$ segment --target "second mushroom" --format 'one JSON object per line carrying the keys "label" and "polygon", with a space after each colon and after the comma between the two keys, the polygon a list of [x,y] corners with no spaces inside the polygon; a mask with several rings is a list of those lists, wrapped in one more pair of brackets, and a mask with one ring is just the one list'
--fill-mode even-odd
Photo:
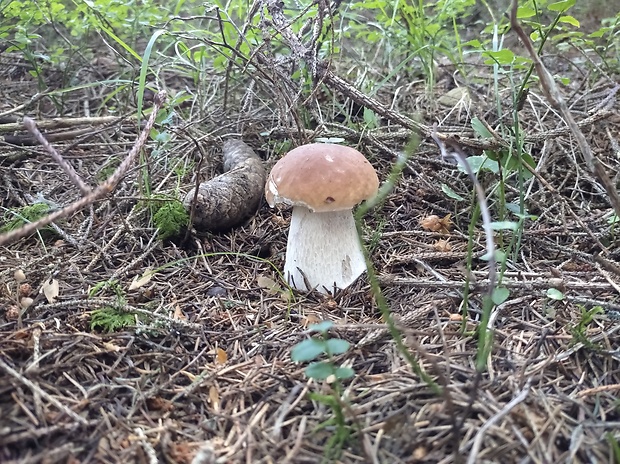
{"label": "second mushroom", "polygon": [[358,236],[352,210],[357,204],[376,195],[380,183],[375,170],[365,157],[355,149],[341,145],[316,143],[301,146],[292,150],[276,163],[267,180],[265,192],[269,205],[282,204],[293,207],[285,260],[284,274],[290,285],[299,290],[309,290],[315,288],[323,293],[330,293],[336,288],[345,289],[367,270],[360,240]]}

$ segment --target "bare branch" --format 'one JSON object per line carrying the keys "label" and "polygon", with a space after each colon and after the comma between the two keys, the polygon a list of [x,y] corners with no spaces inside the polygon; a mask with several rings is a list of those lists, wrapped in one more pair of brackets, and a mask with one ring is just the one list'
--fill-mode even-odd
{"label": "bare branch", "polygon": [[[43,130],[52,129],[69,128],[83,125],[104,124],[111,124],[116,123],[124,119],[123,117],[113,116],[103,116],[101,117],[90,117],[68,118],[55,118],[43,120],[38,123],[38,127]],[[0,133],[11,133],[15,131],[19,131],[23,129],[23,124],[20,122],[12,122],[10,123],[0,124]]]}

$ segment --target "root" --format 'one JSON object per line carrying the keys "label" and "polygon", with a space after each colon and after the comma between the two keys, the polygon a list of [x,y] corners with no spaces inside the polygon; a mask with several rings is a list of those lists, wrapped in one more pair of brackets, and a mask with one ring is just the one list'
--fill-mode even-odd
{"label": "root", "polygon": [[209,231],[218,232],[228,230],[245,222],[256,213],[262,198],[266,177],[266,172],[261,159],[254,152],[250,147],[240,140],[227,140],[223,146],[224,173],[201,184],[196,195],[196,189],[192,189],[186,196],[183,203],[189,212],[194,207],[192,222],[194,227],[199,231]]}

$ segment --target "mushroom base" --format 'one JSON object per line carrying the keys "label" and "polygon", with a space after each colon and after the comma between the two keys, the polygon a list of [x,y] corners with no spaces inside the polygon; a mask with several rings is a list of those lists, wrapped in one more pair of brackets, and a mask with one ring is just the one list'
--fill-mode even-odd
{"label": "mushroom base", "polygon": [[314,288],[323,293],[331,293],[335,287],[343,289],[349,286],[362,274],[366,271],[366,264],[351,210],[334,212],[314,213],[304,207],[298,206],[293,209],[287,247],[284,275],[292,287],[304,291]]}

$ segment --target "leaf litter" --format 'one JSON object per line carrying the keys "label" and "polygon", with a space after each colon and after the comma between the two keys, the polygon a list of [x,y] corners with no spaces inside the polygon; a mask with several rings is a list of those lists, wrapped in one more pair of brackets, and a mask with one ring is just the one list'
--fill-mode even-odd
{"label": "leaf litter", "polygon": [[[145,213],[132,208],[139,194],[136,172],[129,175],[113,198],[101,202],[96,213],[81,211],[58,225],[67,236],[80,237],[80,248],[53,245],[56,235],[30,238],[1,249],[0,332],[0,462],[137,462],[152,451],[163,462],[304,462],[319,462],[331,429],[318,427],[331,417],[328,409],[308,398],[308,392],[331,393],[328,383],[307,382],[303,364],[291,361],[290,349],[306,337],[306,327],[323,320],[333,321],[332,331],[351,345],[340,360],[356,372],[346,384],[346,421],[354,432],[339,462],[453,462],[455,455],[467,456],[477,445],[479,462],[610,462],[609,436],[618,433],[619,324],[605,315],[617,310],[618,260],[606,197],[582,167],[570,161],[576,146],[555,115],[536,99],[521,111],[533,151],[544,159],[536,171],[545,182],[532,180],[527,202],[536,218],[525,220],[519,258],[506,268],[495,323],[495,338],[486,373],[477,380],[473,364],[486,262],[474,258],[484,252],[479,231],[472,245],[467,240],[470,213],[461,199],[470,197],[471,187],[460,170],[439,160],[432,142],[424,141],[385,205],[365,218],[364,232],[385,296],[408,346],[428,374],[444,387],[450,400],[434,394],[406,365],[386,331],[365,278],[329,299],[314,294],[283,297],[289,293],[264,258],[282,268],[289,212],[263,208],[245,225],[227,233],[194,238],[191,246],[168,242],[145,248],[157,232],[148,228]],[[279,157],[282,139],[296,136],[275,118],[267,96],[255,102],[247,121],[255,129],[244,135],[247,143],[271,165]],[[359,143],[385,180],[395,158],[372,142],[380,138],[389,151],[401,151],[407,142],[397,130],[379,128],[371,138],[333,126],[320,136]],[[79,146],[83,172],[95,172],[108,161],[111,142],[116,152],[130,149],[136,136],[134,126],[120,122]],[[75,193],[37,146],[29,151],[2,146],[3,157],[22,156],[24,171],[45,178],[49,199],[60,205],[71,201]],[[591,122],[587,135],[612,173],[620,171],[619,160],[607,149],[620,129],[618,118]],[[18,193],[41,189],[42,179],[33,184],[10,164],[2,163],[4,208],[19,208]],[[169,142],[169,159],[187,157],[186,142],[220,131],[221,114],[212,113],[192,129],[193,139],[176,134]],[[584,80],[572,109],[584,120],[612,86],[593,88]],[[0,90],[9,109],[23,103],[12,90],[19,84],[21,95],[38,93],[33,82],[16,82],[4,68]],[[43,295],[15,300],[16,286],[25,280],[42,283]],[[150,176],[169,195],[168,173],[162,164],[153,163]],[[464,280],[470,281],[470,312],[461,314]],[[413,114],[426,102],[409,100],[396,109]],[[78,114],[83,98],[66,98],[67,113]],[[90,324],[97,313],[102,323],[123,323],[112,332]],[[464,123],[442,106],[446,122],[462,128]],[[87,291],[113,279],[120,286],[105,285],[95,299]],[[434,227],[421,227],[419,221],[432,215],[438,219]],[[473,247],[473,268],[466,270],[467,246]],[[230,116],[236,118],[246,107],[229,105]],[[503,239],[512,239],[513,230],[496,230]],[[481,179],[492,180],[493,171],[480,170]],[[185,192],[192,188],[190,176],[183,179]],[[548,183],[565,201],[560,201],[544,184]],[[70,142],[57,142],[58,149],[69,148]],[[22,59],[12,54],[12,67]],[[520,192],[507,192],[511,202]]]}

